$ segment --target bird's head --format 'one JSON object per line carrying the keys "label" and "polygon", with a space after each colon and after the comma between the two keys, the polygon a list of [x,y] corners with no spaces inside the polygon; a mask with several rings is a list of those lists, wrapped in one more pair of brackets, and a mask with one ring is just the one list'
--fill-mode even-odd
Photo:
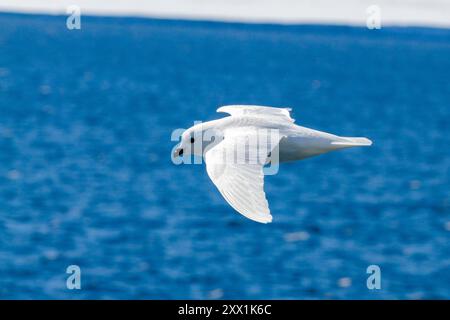
{"label": "bird's head", "polygon": [[202,157],[207,150],[213,146],[214,141],[220,141],[216,138],[220,135],[220,132],[212,127],[206,123],[200,123],[195,125],[184,131],[181,136],[181,140],[179,144],[175,150],[173,155],[175,158],[183,156],[184,157],[193,155],[195,156]]}

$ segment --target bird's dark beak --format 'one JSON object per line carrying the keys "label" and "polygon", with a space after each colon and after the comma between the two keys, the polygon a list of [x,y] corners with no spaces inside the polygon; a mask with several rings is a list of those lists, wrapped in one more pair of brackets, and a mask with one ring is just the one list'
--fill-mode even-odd
{"label": "bird's dark beak", "polygon": [[175,150],[174,154],[174,158],[178,157],[183,155],[183,149],[181,148],[179,148]]}

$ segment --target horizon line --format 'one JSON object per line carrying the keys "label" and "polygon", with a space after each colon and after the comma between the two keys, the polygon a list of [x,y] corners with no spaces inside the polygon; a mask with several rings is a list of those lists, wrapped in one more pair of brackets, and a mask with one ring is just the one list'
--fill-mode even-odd
{"label": "horizon line", "polygon": [[[12,4],[5,0],[0,0],[0,12],[5,13],[48,15],[52,16],[63,15],[68,16],[67,8],[72,5],[80,6],[82,16],[107,17],[142,18],[176,20],[256,24],[295,25],[303,24],[316,25],[332,25],[358,27],[367,27],[366,22],[368,16],[366,12],[367,4],[373,2],[368,0],[349,0],[338,5],[327,5],[331,1],[325,0],[318,0],[319,5],[314,5],[296,2],[292,0],[279,0],[276,7],[270,0],[261,0],[257,4],[243,0],[240,6],[230,5],[223,0],[212,0],[210,5],[200,1],[193,1],[175,0],[170,2],[166,0],[152,0],[152,3],[143,3],[139,0],[118,1],[111,4],[104,0],[61,0],[57,2],[46,0],[23,0],[19,3]],[[412,7],[405,4],[390,5],[388,0],[378,0],[381,13],[381,27],[411,27],[450,28],[450,4],[442,0],[434,0],[434,6],[428,6],[420,8],[420,5]],[[422,0],[422,6],[427,0]],[[436,6],[436,1],[441,5]],[[449,12],[447,17],[444,12]]]}

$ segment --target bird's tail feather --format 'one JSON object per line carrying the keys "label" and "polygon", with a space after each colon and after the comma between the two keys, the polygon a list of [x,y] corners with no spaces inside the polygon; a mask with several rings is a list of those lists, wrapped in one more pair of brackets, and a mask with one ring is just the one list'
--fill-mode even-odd
{"label": "bird's tail feather", "polygon": [[335,141],[330,144],[336,145],[347,146],[368,146],[372,145],[372,141],[364,137],[341,137],[346,140],[340,141]]}

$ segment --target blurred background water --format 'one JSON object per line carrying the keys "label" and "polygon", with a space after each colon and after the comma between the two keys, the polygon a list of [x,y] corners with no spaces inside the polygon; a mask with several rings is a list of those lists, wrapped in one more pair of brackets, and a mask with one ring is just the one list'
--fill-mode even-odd
{"label": "blurred background water", "polygon": [[[81,30],[66,30],[66,17],[0,14],[0,263],[0,299],[101,299],[266,298],[311,299],[450,299],[450,196],[449,189],[450,147],[450,29],[386,28],[377,31],[354,27],[253,25],[122,18],[83,18]],[[375,142],[371,148],[350,149],[281,166],[279,175],[267,177],[265,186],[274,219],[272,224],[262,225],[243,218],[223,200],[208,177],[203,165],[174,166],[169,155],[175,143],[169,140],[172,130],[191,126],[194,120],[211,120],[222,116],[214,111],[223,104],[256,104],[293,107],[293,116],[300,125],[347,136],[367,136]],[[76,263],[82,270],[82,290],[66,290],[66,267]],[[381,266],[382,290],[368,290],[366,268],[373,264]]]}

